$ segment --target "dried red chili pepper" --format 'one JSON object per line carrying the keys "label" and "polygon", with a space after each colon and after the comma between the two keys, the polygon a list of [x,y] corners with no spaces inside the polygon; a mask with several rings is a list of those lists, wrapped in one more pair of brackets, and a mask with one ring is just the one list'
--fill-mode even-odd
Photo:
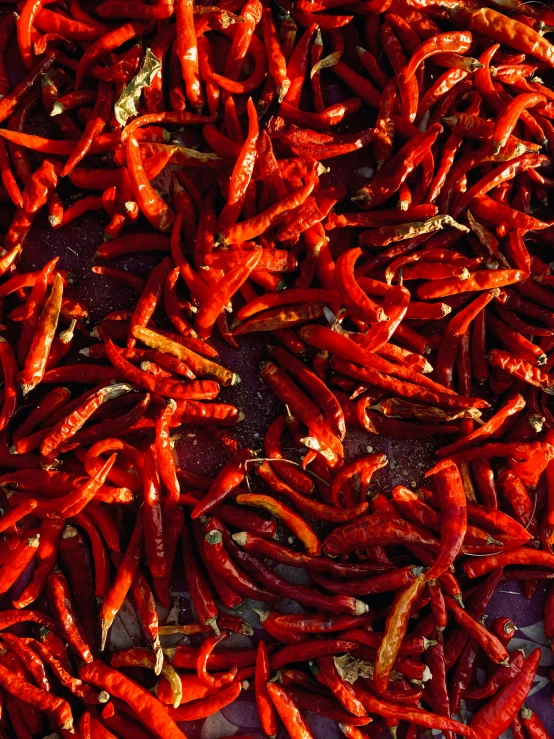
{"label": "dried red chili pepper", "polygon": [[378,649],[374,669],[373,680],[376,690],[381,691],[386,690],[391,670],[399,650],[400,644],[406,632],[408,620],[412,606],[423,591],[425,580],[424,575],[418,574],[413,583],[397,593],[385,626],[385,633],[382,641]]}
{"label": "dried red chili pepper", "polygon": [[455,464],[437,474],[441,476],[434,478],[441,504],[441,546],[436,560],[433,566],[425,575],[425,580],[433,580],[440,576],[451,565],[461,548],[466,534],[467,526],[466,497],[461,476]]}
{"label": "dried red chili pepper", "polygon": [[[109,588],[109,567],[106,549],[98,530],[93,521],[86,513],[82,512],[74,516],[75,523],[85,529],[90,542],[94,564],[95,595],[102,598]],[[90,504],[87,508],[87,512],[91,513]]]}
{"label": "dried red chili pepper", "polygon": [[133,710],[143,723],[159,737],[165,739],[181,739],[184,735],[178,728],[163,706],[146,690],[120,672],[109,667],[99,660],[95,660],[91,664],[83,666],[79,671],[80,678],[105,690],[112,696],[133,705]]}
{"label": "dried red chili pepper", "polygon": [[[229,584],[233,591],[244,597],[249,597],[266,602],[272,602],[278,599],[270,591],[260,587],[247,575],[234,564],[223,542],[223,533],[214,527],[217,525],[214,519],[210,519],[207,526],[211,526],[204,537],[203,550],[205,558],[210,567],[217,575]],[[217,583],[214,583],[217,589]]]}
{"label": "dried red chili pepper", "polygon": [[464,696],[467,698],[486,699],[491,697],[497,693],[499,689],[503,687],[518,675],[525,662],[525,656],[522,651],[518,650],[511,653],[509,659],[509,666],[499,666],[488,681],[481,688],[469,689],[464,690]]}
{"label": "dried red chili pepper", "polygon": [[275,683],[268,682],[267,689],[270,697],[291,738],[292,739],[310,739],[312,735],[293,699],[285,689]]}
{"label": "dried red chili pepper", "polygon": [[12,672],[2,665],[0,665],[0,683],[2,688],[8,693],[24,703],[51,714],[53,720],[62,731],[73,732],[73,718],[70,706],[64,699],[57,697],[37,688]]}
{"label": "dried red chili pepper", "polygon": [[189,590],[196,612],[198,618],[202,624],[210,627],[217,634],[219,630],[217,623],[217,619],[219,614],[219,610],[213,598],[210,587],[204,574],[201,569],[192,546],[192,541],[188,529],[184,526],[182,535],[183,551],[183,564]]}
{"label": "dried red chili pepper", "polygon": [[69,581],[73,597],[75,601],[75,607],[87,641],[92,647],[94,643],[95,627],[95,594],[92,563],[90,553],[84,539],[78,530],[71,526],[67,526],[64,530],[59,546],[60,557]]}
{"label": "dried red chili pepper", "polygon": [[300,516],[283,504],[276,500],[267,496],[250,494],[248,495],[242,494],[236,497],[237,503],[244,505],[252,505],[264,508],[274,516],[282,521],[282,523],[290,529],[303,544],[308,554],[315,556],[321,554],[321,544],[315,533],[311,528]]}
{"label": "dried red chili pepper", "polygon": [[104,598],[100,612],[100,620],[102,632],[101,643],[101,650],[105,647],[108,632],[130,589],[135,576],[138,570],[143,551],[143,534],[141,518],[137,515],[132,535],[111,587]]}
{"label": "dried red chili pepper", "polygon": [[72,649],[84,662],[92,662],[93,658],[90,647],[87,643],[81,626],[74,611],[74,606],[71,598],[69,582],[60,571],[54,571],[49,574],[47,582],[49,601],[58,627]]}
{"label": "dried red chili pepper", "polygon": [[474,716],[471,723],[475,726],[479,725],[479,731],[483,732],[483,736],[492,737],[508,728],[520,709],[528,693],[538,666],[540,650],[534,650],[517,676]]}

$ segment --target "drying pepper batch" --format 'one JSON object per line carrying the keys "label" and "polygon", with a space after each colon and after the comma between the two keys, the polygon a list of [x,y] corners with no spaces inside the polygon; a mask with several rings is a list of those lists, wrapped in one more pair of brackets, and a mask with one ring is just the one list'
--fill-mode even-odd
{"label": "drying pepper batch", "polygon": [[[528,597],[543,589],[545,640],[554,639],[554,276],[549,262],[554,229],[546,207],[554,182],[553,10],[515,0],[277,0],[223,0],[216,6],[185,0],[22,1],[3,5],[0,23],[0,199],[6,224],[0,257],[0,359],[2,370],[0,425],[0,738],[183,739],[182,723],[207,718],[254,689],[261,730],[268,737],[312,738],[306,710],[335,721],[347,738],[421,739],[440,729],[446,738],[496,739],[508,729],[516,739],[546,739],[553,732],[526,705],[542,652],[509,648],[517,628],[508,617],[486,618],[488,604],[501,583],[517,580]],[[75,278],[57,257],[24,272],[26,241],[37,216],[57,231],[95,210],[105,226],[92,271],[136,293],[133,310],[114,310],[93,325],[87,305],[72,292]],[[268,346],[258,373],[280,409],[255,451],[238,445],[231,429],[246,416],[225,397],[240,378],[213,346],[225,341],[243,363],[254,361],[245,346],[254,333]],[[347,455],[348,431],[374,438],[432,439],[437,458],[419,485],[376,491],[371,477],[389,462],[384,454]],[[213,479],[178,465],[173,445],[178,436],[201,425],[226,439],[230,453]],[[129,606],[136,612],[145,646],[117,649],[109,637],[115,618]],[[172,610],[174,577],[185,577],[196,619],[182,624],[158,615]],[[261,623],[264,638],[254,647],[236,649],[223,643],[234,633],[252,636]],[[156,263],[145,279],[129,270],[126,259],[147,252]],[[255,602],[260,623],[250,624],[240,614],[246,600]],[[303,585],[286,578],[278,563],[304,572]]]}

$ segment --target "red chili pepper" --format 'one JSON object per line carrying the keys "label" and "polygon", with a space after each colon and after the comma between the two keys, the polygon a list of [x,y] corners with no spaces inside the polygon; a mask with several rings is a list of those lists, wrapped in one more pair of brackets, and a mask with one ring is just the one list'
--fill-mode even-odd
{"label": "red chili pepper", "polygon": [[150,446],[146,451],[144,462],[144,467],[142,472],[144,501],[141,512],[146,558],[154,583],[159,579],[163,580],[167,573],[168,563],[165,554],[165,549],[161,503],[160,481],[158,471],[158,461],[156,457],[154,447]]}
{"label": "red chili pepper", "polygon": [[285,372],[272,363],[268,362],[262,366],[261,373],[262,379],[279,398],[290,407],[293,414],[306,424],[310,432],[322,446],[323,450],[328,449],[329,458],[336,464],[335,460],[343,457],[343,449],[342,444],[329,425],[320,410],[297,387]]}
{"label": "red chili pepper", "polygon": [[[86,532],[89,538],[94,562],[95,595],[102,598],[109,588],[109,567],[106,550],[97,528],[91,518],[86,514],[82,512],[74,516],[75,523],[83,528]],[[92,513],[90,504],[87,508],[87,512]]]}
{"label": "red chili pepper", "polygon": [[296,513],[280,502],[268,496],[250,494],[246,495],[242,494],[237,496],[236,501],[242,505],[252,505],[264,508],[274,516],[282,521],[285,526],[291,530],[304,546],[308,554],[315,556],[321,554],[321,544],[315,533],[307,523]]}
{"label": "red chili pepper", "polygon": [[49,464],[64,446],[71,442],[72,436],[76,434],[86,421],[102,404],[127,392],[131,389],[128,385],[118,384],[100,388],[100,389],[80,399],[75,409],[50,429],[47,435],[41,443],[41,455]]}
{"label": "red chili pepper", "polygon": [[235,701],[241,692],[242,688],[240,681],[236,681],[228,687],[202,699],[192,701],[188,704],[180,706],[176,709],[170,707],[167,711],[172,719],[179,722],[186,721],[192,721],[208,717],[216,713]]}
{"label": "red chili pepper", "polygon": [[58,627],[72,649],[83,661],[88,663],[93,661],[90,647],[86,641],[80,624],[74,611],[74,606],[71,598],[69,582],[60,571],[54,571],[49,574],[47,584],[49,600]]}
{"label": "red chili pepper", "polygon": [[258,714],[262,728],[267,737],[271,737],[276,735],[278,728],[276,711],[271,701],[267,688],[267,684],[271,676],[269,663],[267,649],[263,641],[260,641],[258,645],[256,662],[255,683],[255,688],[256,702]]}
{"label": "red chili pepper", "polygon": [[420,595],[424,587],[425,579],[423,575],[419,573],[413,583],[397,593],[385,626],[385,633],[382,641],[378,649],[374,668],[373,681],[376,691],[386,690],[391,670],[399,650],[400,644],[406,632],[411,607]]}
{"label": "red chili pepper", "polygon": [[464,694],[465,698],[485,699],[489,698],[496,694],[500,688],[502,688],[517,676],[521,670],[525,662],[525,654],[520,650],[516,650],[510,654],[509,660],[510,666],[501,666],[497,667],[491,678],[481,688],[471,689],[465,689]]}
{"label": "red chili pepper", "polygon": [[4,380],[4,386],[2,410],[0,412],[0,429],[5,428],[16,411],[18,394],[16,383],[17,363],[15,355],[9,343],[2,338],[0,342],[0,363],[1,361]]}
{"label": "red chili pepper", "polygon": [[2,665],[0,665],[0,685],[11,696],[41,711],[48,712],[61,731],[73,732],[73,718],[70,706],[64,699],[57,697],[37,688]]}
{"label": "red chili pepper", "polygon": [[195,553],[192,547],[192,541],[187,528],[185,527],[182,534],[183,550],[183,564],[191,598],[193,602],[197,616],[201,623],[210,627],[217,635],[218,631],[217,619],[219,614],[217,606],[213,598],[210,587],[204,575],[196,558]]}
{"label": "red chili pepper", "polygon": [[214,519],[210,519],[207,532],[204,538],[203,550],[206,561],[209,565],[209,569],[214,571],[221,578],[228,583],[232,590],[244,597],[249,597],[266,602],[274,602],[277,598],[271,592],[256,585],[249,576],[239,569],[231,559],[223,540],[223,534],[216,526]]}
{"label": "red chili pepper", "polygon": [[60,557],[71,587],[72,594],[75,601],[75,607],[86,639],[89,644],[93,646],[95,631],[95,599],[94,578],[91,558],[89,550],[82,535],[73,526],[67,526],[64,530],[59,546]]}
{"label": "red chili pepper", "polygon": [[236,454],[220,471],[209,488],[205,497],[192,511],[191,516],[194,519],[200,518],[225,499],[235,488],[239,486],[246,476],[246,462],[252,458],[252,454],[249,449],[245,449]]}
{"label": "red chili pepper", "polygon": [[[200,307],[195,319],[195,327],[199,335],[204,338],[208,338],[219,315],[225,308],[232,297],[251,274],[261,258],[261,250],[257,249],[249,253],[233,268],[213,286],[213,292],[201,299]],[[230,226],[224,230],[224,234],[234,227]]]}
{"label": "red chili pepper", "polygon": [[184,735],[178,728],[163,706],[146,690],[120,672],[107,666],[98,659],[90,664],[83,666],[79,671],[80,678],[105,690],[112,696],[133,705],[133,710],[143,723],[146,726],[162,739],[181,739]]}
{"label": "red chili pepper", "polygon": [[104,598],[100,613],[100,620],[102,632],[101,649],[105,647],[108,632],[130,589],[135,576],[138,570],[143,551],[143,532],[140,517],[137,517],[132,535],[111,587]]}
{"label": "red chili pepper", "polygon": [[63,293],[63,279],[56,273],[51,293],[43,308],[37,323],[36,327],[22,371],[18,374],[18,381],[22,388],[24,395],[28,394],[43,378],[49,353],[58,323]]}
{"label": "red chili pepper", "polygon": [[138,141],[133,135],[129,135],[126,146],[127,162],[131,187],[136,201],[141,211],[154,227],[161,232],[169,232],[175,217],[174,212],[154,190],[145,171]]}
{"label": "red chili pepper", "polygon": [[267,687],[269,695],[276,709],[288,732],[291,739],[311,739],[312,735],[293,699],[285,689],[275,683],[268,682]]}
{"label": "red chili pepper", "polygon": [[67,176],[74,168],[87,154],[95,137],[102,132],[110,114],[113,103],[113,93],[112,86],[107,83],[100,82],[91,115],[86,125],[82,136],[78,145],[75,150],[69,158],[61,172],[61,176]]}
{"label": "red chili pepper", "polygon": [[425,575],[425,579],[429,581],[437,578],[450,566],[461,549],[466,534],[467,526],[466,497],[459,471],[457,467],[453,465],[439,473],[440,477],[436,477],[437,492],[441,502],[441,546],[436,560],[433,566]]}
{"label": "red chili pepper", "polygon": [[520,712],[520,716],[524,727],[531,738],[532,739],[545,739],[548,735],[547,730],[538,716],[528,708],[524,706]]}
{"label": "red chili pepper", "polygon": [[335,506],[322,503],[309,499],[298,493],[291,487],[280,479],[264,461],[257,469],[257,472],[270,486],[274,491],[287,497],[300,510],[316,519],[324,521],[339,522],[349,521],[355,519],[360,515],[366,512],[368,508],[367,502],[363,501],[357,505],[345,508],[338,508]]}
{"label": "red chili pepper", "polygon": [[519,674],[476,714],[472,720],[473,726],[478,726],[484,737],[492,737],[508,728],[520,709],[528,693],[538,666],[540,655],[540,650],[534,650],[527,660]]}
{"label": "red chili pepper", "polygon": [[368,297],[356,280],[354,272],[355,262],[361,254],[361,249],[353,249],[343,252],[337,261],[335,271],[335,279],[341,299],[353,316],[367,323],[373,323],[385,320],[386,314],[384,310]]}

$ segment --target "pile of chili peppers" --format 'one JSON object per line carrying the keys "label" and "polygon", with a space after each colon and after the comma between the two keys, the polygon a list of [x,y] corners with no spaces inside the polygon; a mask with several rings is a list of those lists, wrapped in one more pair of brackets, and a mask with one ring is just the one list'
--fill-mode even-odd
{"label": "pile of chili peppers", "polygon": [[[517,627],[507,618],[484,618],[498,583],[519,580],[528,596],[547,585],[544,613],[546,638],[554,638],[554,324],[554,277],[548,259],[554,228],[544,209],[554,185],[554,94],[552,87],[554,11],[517,0],[440,0],[222,0],[216,7],[186,0],[106,0],[81,7],[79,0],[26,0],[6,6],[0,24],[0,197],[10,218],[0,257],[1,332],[0,491],[0,737],[76,736],[85,739],[174,739],[185,736],[177,724],[210,716],[253,687],[263,734],[273,738],[284,727],[292,739],[311,739],[306,709],[336,721],[348,739],[362,739],[386,728],[394,738],[416,739],[435,729],[448,736],[495,739],[510,727],[516,739],[548,738],[549,731],[526,705],[541,653],[508,649]],[[58,257],[25,273],[25,241],[38,217],[60,230],[93,210],[106,224],[92,271],[137,292],[132,309],[112,311],[94,326]],[[269,346],[259,375],[283,408],[264,434],[263,449],[240,448],[231,429],[245,414],[224,398],[240,377],[217,356],[220,338],[244,356],[243,337],[257,332]],[[388,459],[372,451],[353,460],[345,452],[349,429],[373,438],[434,438],[437,460],[420,484],[376,493],[370,480]],[[233,452],[213,479],[178,466],[172,445],[186,425],[211,427]],[[109,631],[126,603],[136,611],[145,645],[112,651]],[[265,636],[254,649],[221,645],[233,633],[254,634],[239,610],[246,599],[255,601]],[[186,624],[160,618],[173,607],[172,579],[184,575],[197,619]],[[147,251],[157,262],[145,279],[127,270],[127,258]],[[15,44],[24,72],[16,81],[5,54]],[[304,571],[303,585],[290,580],[275,563]],[[174,643],[189,634],[195,646]]]}

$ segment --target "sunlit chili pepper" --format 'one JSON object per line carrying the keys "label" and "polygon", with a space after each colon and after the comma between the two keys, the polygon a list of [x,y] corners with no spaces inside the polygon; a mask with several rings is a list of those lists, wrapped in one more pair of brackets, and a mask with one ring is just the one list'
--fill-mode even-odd
{"label": "sunlit chili pepper", "polygon": [[304,545],[308,554],[315,556],[321,554],[321,544],[315,533],[303,519],[286,506],[278,501],[268,496],[249,494],[251,495],[239,495],[236,499],[237,503],[244,505],[253,505],[262,507],[267,510],[282,521],[296,536]]}
{"label": "sunlit chili pepper", "polygon": [[64,575],[59,571],[53,571],[48,577],[47,584],[49,599],[58,626],[68,643],[78,656],[85,662],[92,662],[93,658],[90,648],[85,639],[81,626],[74,612],[74,607],[70,594],[70,586]]}
{"label": "sunlit chili pepper", "polygon": [[423,574],[418,574],[413,583],[403,590],[399,591],[394,601],[385,626],[385,635],[378,649],[375,663],[373,679],[376,689],[380,691],[387,689],[390,672],[406,630],[412,604],[418,599],[424,587],[425,578]]}
{"label": "sunlit chili pepper", "polygon": [[540,650],[534,650],[528,658],[520,673],[473,717],[472,724],[478,726],[484,737],[492,737],[508,728],[520,709],[532,684],[538,665]]}
{"label": "sunlit chili pepper", "polygon": [[143,551],[143,534],[141,522],[141,518],[137,517],[131,538],[122,560],[117,570],[115,578],[110,589],[104,598],[100,613],[100,620],[102,631],[101,649],[105,647],[108,632],[131,587],[131,585],[138,570]]}
{"label": "sunlit chili pepper", "polygon": [[248,597],[267,602],[271,602],[277,599],[270,591],[259,587],[248,575],[238,568],[232,560],[223,541],[223,533],[215,527],[217,523],[211,518],[207,526],[211,526],[204,538],[203,551],[210,570],[214,570],[220,577],[225,579],[232,589],[244,597]]}
{"label": "sunlit chili pepper", "polygon": [[201,570],[192,546],[192,540],[187,528],[185,527],[182,534],[183,550],[183,563],[188,586],[197,615],[202,624],[209,625],[217,635],[218,631],[217,620],[219,611],[211,593],[210,587],[204,574]]}

